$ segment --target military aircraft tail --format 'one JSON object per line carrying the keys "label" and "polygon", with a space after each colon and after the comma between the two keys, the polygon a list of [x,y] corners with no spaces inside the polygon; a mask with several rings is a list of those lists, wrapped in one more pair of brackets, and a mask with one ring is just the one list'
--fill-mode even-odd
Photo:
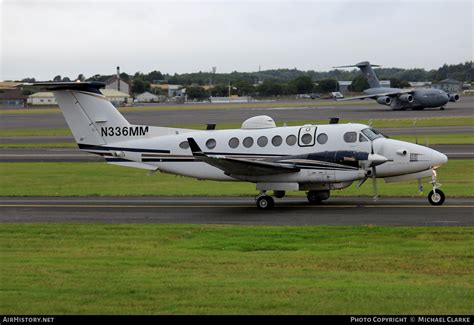
{"label": "military aircraft tail", "polygon": [[339,68],[356,67],[360,69],[362,74],[365,76],[369,84],[370,88],[381,88],[380,83],[375,73],[372,68],[373,67],[377,67],[380,65],[371,65],[368,61],[364,61],[353,65],[343,66],[333,67],[335,68]]}

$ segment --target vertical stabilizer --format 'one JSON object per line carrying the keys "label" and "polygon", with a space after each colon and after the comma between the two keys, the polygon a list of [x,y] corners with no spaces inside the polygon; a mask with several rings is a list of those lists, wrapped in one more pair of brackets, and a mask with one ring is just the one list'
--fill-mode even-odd
{"label": "vertical stabilizer", "polygon": [[361,72],[366,78],[369,84],[370,88],[377,88],[381,87],[378,79],[375,73],[372,68],[372,66],[368,61],[364,61],[359,63],[354,66],[357,66],[361,71]]}
{"label": "vertical stabilizer", "polygon": [[345,68],[356,67],[360,69],[362,74],[367,80],[370,87],[371,88],[381,88],[380,83],[375,73],[372,68],[373,67],[378,67],[378,65],[371,65],[368,61],[364,61],[353,65],[334,67],[335,68]]}

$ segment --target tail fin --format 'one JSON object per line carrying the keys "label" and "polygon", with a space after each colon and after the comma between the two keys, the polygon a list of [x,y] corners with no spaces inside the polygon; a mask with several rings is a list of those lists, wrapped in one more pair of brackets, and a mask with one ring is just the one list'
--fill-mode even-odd
{"label": "tail fin", "polygon": [[364,61],[354,65],[335,67],[336,68],[357,67],[361,70],[361,72],[366,78],[369,84],[370,88],[381,88],[380,83],[374,71],[373,71],[372,67],[377,67],[380,65],[371,65],[368,61]]}
{"label": "tail fin", "polygon": [[105,87],[105,83],[95,82],[69,82],[67,83],[35,83],[34,86],[41,86],[46,89],[53,92],[59,106],[63,113],[67,123],[71,130],[75,139],[78,144],[101,145],[127,140],[131,136],[144,136],[148,131],[148,126],[131,126],[129,123],[98,89]]}

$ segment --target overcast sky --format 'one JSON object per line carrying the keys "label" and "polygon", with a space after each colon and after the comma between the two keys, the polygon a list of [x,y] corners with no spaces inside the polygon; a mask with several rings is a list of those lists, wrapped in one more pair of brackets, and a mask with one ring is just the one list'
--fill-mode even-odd
{"label": "overcast sky", "polygon": [[96,74],[112,74],[118,64],[124,72],[132,74],[138,71],[146,72],[157,70],[165,73],[209,71],[216,65],[217,72],[254,71],[278,68],[296,68],[304,70],[328,71],[332,66],[352,64],[364,60],[390,67],[412,68],[417,67],[428,69],[437,68],[444,63],[454,64],[473,59],[473,1],[298,1],[123,1],[101,0],[62,1],[50,0],[1,0],[1,61],[0,80],[17,79],[28,77],[45,80],[51,79],[58,74],[75,78],[82,72],[86,77]]}

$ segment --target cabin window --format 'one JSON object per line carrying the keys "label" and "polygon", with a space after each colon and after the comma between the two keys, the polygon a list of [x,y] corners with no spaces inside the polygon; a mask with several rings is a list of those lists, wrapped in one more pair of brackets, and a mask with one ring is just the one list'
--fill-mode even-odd
{"label": "cabin window", "polygon": [[322,133],[317,136],[317,140],[319,144],[324,144],[328,141],[328,137],[327,134],[323,133]]}
{"label": "cabin window", "polygon": [[230,139],[228,144],[229,144],[230,147],[234,149],[238,147],[239,145],[239,139],[235,137],[234,137]]}
{"label": "cabin window", "polygon": [[348,143],[352,143],[357,141],[357,133],[355,132],[346,132],[344,135],[344,141]]}
{"label": "cabin window", "polygon": [[368,142],[368,140],[361,132],[359,135],[359,142]]}
{"label": "cabin window", "polygon": [[206,143],[206,147],[209,149],[214,149],[216,145],[216,140],[211,138],[212,139],[207,140]]}
{"label": "cabin window", "polygon": [[253,145],[254,141],[253,138],[249,137],[245,137],[247,138],[244,138],[243,143],[244,147],[249,148]]}
{"label": "cabin window", "polygon": [[278,135],[277,135],[273,137],[272,140],[272,144],[275,146],[280,146],[282,143],[282,137]]}
{"label": "cabin window", "polygon": [[265,147],[268,143],[268,141],[267,137],[263,136],[262,136],[258,138],[257,143],[260,147]]}
{"label": "cabin window", "polygon": [[180,143],[179,146],[181,149],[187,149],[189,148],[189,144],[188,141],[184,141]]}
{"label": "cabin window", "polygon": [[288,137],[287,135],[286,141],[287,145],[292,146],[296,144],[297,140],[296,136],[294,135],[289,135]]}
{"label": "cabin window", "polygon": [[301,142],[306,145],[309,145],[313,140],[313,138],[311,134],[308,133],[304,134],[301,138]]}

